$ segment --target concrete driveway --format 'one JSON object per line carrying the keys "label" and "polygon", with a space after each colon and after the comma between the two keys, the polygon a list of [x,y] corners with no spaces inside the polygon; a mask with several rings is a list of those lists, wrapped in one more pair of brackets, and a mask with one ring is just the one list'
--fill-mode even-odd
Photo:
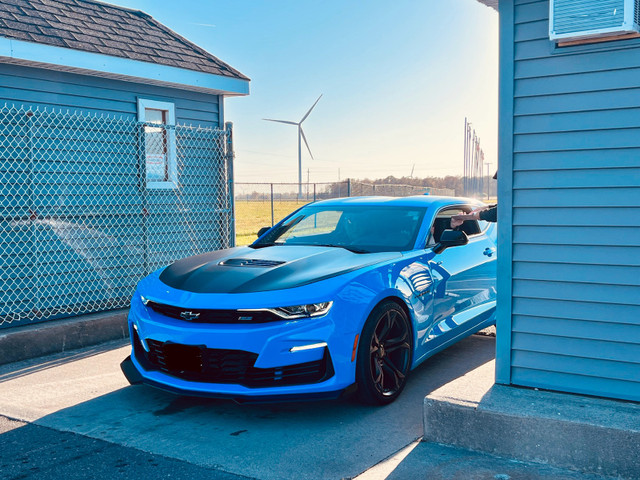
{"label": "concrete driveway", "polygon": [[353,478],[408,446],[422,436],[422,408],[424,397],[433,390],[470,371],[493,360],[495,345],[494,337],[472,336],[432,358],[411,374],[407,387],[397,402],[384,407],[366,407],[349,400],[326,402],[304,402],[281,404],[240,405],[227,401],[176,396],[144,386],[129,386],[119,370],[119,362],[129,354],[129,347],[117,343],[0,367],[0,415],[62,432],[68,432],[180,461],[213,471],[263,480],[298,479],[334,479]]}

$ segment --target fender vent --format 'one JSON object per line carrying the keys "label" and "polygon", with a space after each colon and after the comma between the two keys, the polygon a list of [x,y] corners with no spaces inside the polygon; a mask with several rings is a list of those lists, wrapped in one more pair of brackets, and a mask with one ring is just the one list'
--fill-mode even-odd
{"label": "fender vent", "polygon": [[260,259],[256,259],[232,258],[219,263],[219,265],[223,266],[238,267],[259,267],[266,268],[273,267],[287,263],[283,261],[268,260]]}

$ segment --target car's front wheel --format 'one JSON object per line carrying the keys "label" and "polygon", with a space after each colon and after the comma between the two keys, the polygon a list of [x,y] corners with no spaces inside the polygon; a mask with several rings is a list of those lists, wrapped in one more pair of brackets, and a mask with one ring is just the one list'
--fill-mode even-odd
{"label": "car's front wheel", "polygon": [[413,337],[409,321],[405,312],[398,304],[392,301],[387,301],[376,306],[369,316],[362,331],[358,349],[356,369],[356,378],[358,385],[358,395],[361,402],[376,405],[383,405],[393,402],[400,394],[405,386],[407,375],[410,369]]}

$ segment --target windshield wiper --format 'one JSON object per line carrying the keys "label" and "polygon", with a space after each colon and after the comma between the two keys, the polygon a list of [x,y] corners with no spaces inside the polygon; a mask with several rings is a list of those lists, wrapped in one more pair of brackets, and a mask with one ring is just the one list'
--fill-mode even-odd
{"label": "windshield wiper", "polygon": [[247,245],[251,248],[253,248],[255,249],[273,246],[279,245],[283,245],[281,243],[267,242],[263,243]]}
{"label": "windshield wiper", "polygon": [[362,249],[355,247],[348,246],[336,244],[313,244],[313,246],[330,247],[337,248],[341,248],[345,249],[354,253],[360,254],[371,253],[370,251]]}

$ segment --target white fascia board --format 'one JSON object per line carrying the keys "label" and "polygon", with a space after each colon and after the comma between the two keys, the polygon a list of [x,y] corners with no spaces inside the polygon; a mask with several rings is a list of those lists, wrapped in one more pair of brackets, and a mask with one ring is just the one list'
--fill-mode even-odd
{"label": "white fascia board", "polygon": [[106,55],[0,37],[0,56],[22,61],[44,64],[105,74],[105,77],[113,76],[130,77],[132,81],[139,79],[175,86],[182,86],[210,91],[215,94],[232,96],[249,94],[249,81],[247,80],[200,72],[170,66]]}

